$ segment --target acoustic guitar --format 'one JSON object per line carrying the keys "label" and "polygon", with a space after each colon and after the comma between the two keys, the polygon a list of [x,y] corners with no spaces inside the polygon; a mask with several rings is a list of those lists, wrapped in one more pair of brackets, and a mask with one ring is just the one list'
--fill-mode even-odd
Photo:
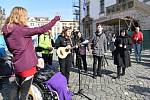
{"label": "acoustic guitar", "polygon": [[[72,46],[68,45],[65,47],[59,47],[57,50],[57,54],[59,58],[63,59],[67,57],[67,55],[71,53],[71,49],[76,48],[76,46],[70,47]],[[77,46],[84,45],[90,42],[88,41],[90,40],[87,40],[83,41],[83,42],[78,44]]]}

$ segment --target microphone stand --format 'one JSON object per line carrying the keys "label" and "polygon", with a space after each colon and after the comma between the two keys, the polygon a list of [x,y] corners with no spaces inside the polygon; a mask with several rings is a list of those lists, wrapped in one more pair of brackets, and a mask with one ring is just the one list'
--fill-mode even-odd
{"label": "microphone stand", "polygon": [[79,80],[79,89],[77,93],[74,94],[76,95],[80,95],[82,97],[83,96],[89,100],[93,100],[84,94],[83,93],[83,89],[81,87],[81,56],[79,54],[78,57],[75,59],[79,59],[77,60],[78,62],[77,61],[78,65],[77,64],[78,68]]}

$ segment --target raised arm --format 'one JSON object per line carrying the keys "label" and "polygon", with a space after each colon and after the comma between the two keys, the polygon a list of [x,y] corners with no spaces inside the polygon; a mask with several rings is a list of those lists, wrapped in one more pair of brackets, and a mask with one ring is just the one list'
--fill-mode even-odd
{"label": "raised arm", "polygon": [[45,32],[46,32],[53,27],[58,20],[60,20],[60,17],[59,16],[55,16],[55,18],[53,19],[48,23],[40,27],[31,28],[27,27],[23,28],[23,34],[25,37],[32,36],[37,34],[41,34]]}

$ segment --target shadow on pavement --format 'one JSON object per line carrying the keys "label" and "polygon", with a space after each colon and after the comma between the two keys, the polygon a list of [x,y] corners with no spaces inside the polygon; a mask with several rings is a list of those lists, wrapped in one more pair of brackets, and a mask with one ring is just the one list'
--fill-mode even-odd
{"label": "shadow on pavement", "polygon": [[146,77],[138,76],[136,77],[139,78],[146,80],[150,80],[150,78]]}
{"label": "shadow on pavement", "polygon": [[113,77],[115,77],[110,74],[117,73],[109,70],[103,69],[102,72],[102,74],[109,76],[113,78]]}
{"label": "shadow on pavement", "polygon": [[[84,70],[80,70],[80,74],[85,75],[92,77],[92,72],[91,74],[88,67],[88,71],[86,73]],[[71,71],[77,73],[79,73],[79,69],[76,67],[71,67]]]}
{"label": "shadow on pavement", "polygon": [[129,91],[132,92],[140,94],[146,96],[150,96],[150,88],[146,87],[143,87],[135,85],[128,85],[129,87]]}

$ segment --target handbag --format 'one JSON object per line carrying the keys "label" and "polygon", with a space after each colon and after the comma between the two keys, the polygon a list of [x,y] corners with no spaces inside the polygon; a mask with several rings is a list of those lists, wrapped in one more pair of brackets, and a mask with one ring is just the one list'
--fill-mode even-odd
{"label": "handbag", "polygon": [[43,48],[38,46],[39,47],[35,47],[35,51],[38,52],[42,52]]}

